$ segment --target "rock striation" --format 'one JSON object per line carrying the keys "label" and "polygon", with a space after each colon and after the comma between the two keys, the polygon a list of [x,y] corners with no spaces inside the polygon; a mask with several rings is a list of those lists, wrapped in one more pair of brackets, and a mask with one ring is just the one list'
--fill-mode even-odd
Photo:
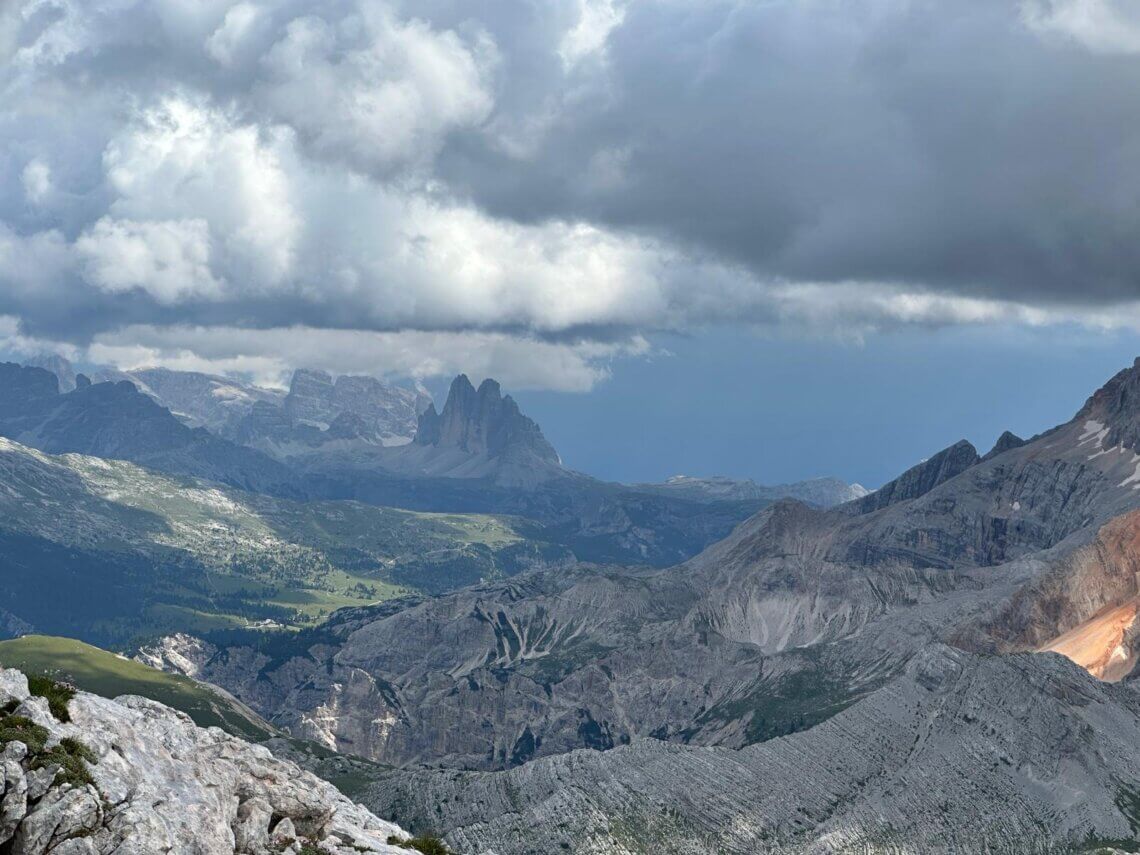
{"label": "rock striation", "polygon": [[323,449],[363,446],[398,446],[410,442],[415,431],[419,412],[425,405],[423,392],[400,387],[369,376],[343,375],[334,379],[328,372],[311,369],[299,369],[294,372],[288,393],[278,405],[260,405],[252,409],[236,428],[235,436],[238,441],[264,450],[280,458],[291,458]]}
{"label": "rock striation", "polygon": [[286,415],[292,421],[307,423],[322,429],[326,427],[335,415],[332,411],[334,404],[335,388],[331,375],[324,371],[308,369],[299,369],[294,372],[291,382],[289,392],[283,403],[283,408]]}
{"label": "rock striation", "polygon": [[5,708],[0,757],[0,848],[15,855],[144,855],[166,852],[204,855],[263,855],[319,851],[331,855],[351,855],[368,852],[396,855],[407,851],[388,844],[389,836],[404,840],[407,834],[342,796],[335,788],[287,761],[276,759],[266,748],[245,743],[215,728],[199,729],[185,715],[142,697],[123,697],[111,700],[79,692],[67,705],[67,722],[59,721],[46,700],[30,694],[26,678],[16,670],[0,670],[0,705]]}

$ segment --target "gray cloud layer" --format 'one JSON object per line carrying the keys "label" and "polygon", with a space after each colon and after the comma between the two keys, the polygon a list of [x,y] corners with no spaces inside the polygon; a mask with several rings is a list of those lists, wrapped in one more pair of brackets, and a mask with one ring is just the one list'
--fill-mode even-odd
{"label": "gray cloud layer", "polygon": [[307,353],[368,353],[405,371],[448,370],[484,346],[516,365],[522,348],[553,367],[521,379],[534,385],[585,389],[615,354],[645,352],[639,332],[729,322],[801,326],[857,334],[891,325],[995,322],[1137,324],[1140,262],[1140,99],[1140,14],[1122,0],[752,0],[551,0],[533,4],[488,0],[265,2],[254,0],[23,0],[0,7],[0,310],[21,343],[71,342],[131,361],[288,360],[272,348],[308,335]]}
{"label": "gray cloud layer", "polygon": [[510,102],[524,118],[550,108],[549,124],[517,158],[494,135],[462,133],[445,150],[441,170],[494,214],[528,220],[565,215],[649,233],[745,266],[758,276],[813,281],[867,280],[1008,299],[1081,303],[1135,297],[1138,291],[1140,173],[1134,167],[1140,148],[1140,13],[1096,2],[1015,3],[998,0],[714,3],[633,3],[609,38],[608,62],[575,88],[560,89],[558,69],[526,55],[505,77]]}

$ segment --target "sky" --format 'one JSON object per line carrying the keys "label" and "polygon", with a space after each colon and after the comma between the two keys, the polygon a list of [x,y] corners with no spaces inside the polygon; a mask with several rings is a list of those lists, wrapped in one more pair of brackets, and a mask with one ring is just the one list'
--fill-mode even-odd
{"label": "sky", "polygon": [[880,483],[902,463],[964,435],[982,445],[1007,423],[1029,432],[1066,416],[1094,386],[1140,351],[1140,97],[1140,6],[1127,0],[214,0],[11,0],[0,5],[0,350],[15,355],[48,351],[125,368],[155,365],[228,373],[275,385],[298,365],[443,383],[456,372],[495,377],[525,402],[572,465],[623,480],[720,471],[774,481],[821,473]]}

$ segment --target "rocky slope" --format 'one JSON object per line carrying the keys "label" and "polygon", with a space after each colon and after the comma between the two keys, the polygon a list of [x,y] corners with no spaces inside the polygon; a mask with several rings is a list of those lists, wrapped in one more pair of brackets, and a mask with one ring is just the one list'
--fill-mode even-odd
{"label": "rocky slope", "polygon": [[341,448],[359,445],[397,446],[409,443],[414,435],[419,414],[430,404],[430,398],[424,392],[407,389],[367,376],[343,375],[334,379],[327,372],[309,369],[298,369],[293,375],[289,391],[280,404],[263,402],[251,409],[232,433],[236,439],[283,459],[327,447]]}
{"label": "rocky slope", "polygon": [[873,493],[861,498],[856,507],[859,512],[866,513],[881,509],[893,504],[922,496],[942,483],[955,477],[980,461],[977,451],[969,442],[962,440],[908,470]]}
{"label": "rocky slope", "polygon": [[198,729],[185,715],[138,696],[111,700],[80,693],[54,712],[46,699],[30,695],[26,678],[18,671],[2,670],[0,676],[2,794],[0,798],[0,847],[14,855],[122,855],[166,852],[205,855],[267,855],[271,852],[301,853],[305,846],[335,855],[369,852],[393,855],[407,851],[388,844],[389,838],[406,839],[405,833],[343,797],[332,786],[257,747],[213,729]]}
{"label": "rocky slope", "polygon": [[[1098,447],[1099,428],[1082,416],[1034,441],[981,462],[970,447],[955,446],[900,478],[883,507],[869,509],[856,502],[827,512],[789,501],[777,503],[689,562],[670,571],[641,574],[593,569],[540,574],[464,591],[383,614],[355,614],[335,626],[336,643],[296,648],[266,660],[251,651],[230,651],[204,672],[273,719],[329,745],[395,764],[425,761],[489,770],[580,747],[609,747],[644,735],[736,747],[820,719],[888,678],[925,642],[961,634],[981,640],[986,622],[1012,628],[1017,596],[1036,604],[1043,594],[1034,586],[1054,572],[1071,579],[1071,557],[1094,540],[1100,527],[1136,506],[1133,453]],[[1041,638],[1015,633],[1000,649],[1036,649],[1134,591],[1129,583],[1085,585],[1087,605],[1047,625],[1033,619]]]}
{"label": "rocky slope", "polygon": [[[756,500],[701,502],[648,494],[565,470],[549,457],[553,452],[531,421],[520,414],[509,398],[490,394],[497,386],[485,384],[485,408],[471,414],[469,437],[490,437],[491,445],[475,453],[451,444],[415,444],[387,447],[366,414],[343,411],[325,428],[293,421],[280,406],[256,399],[235,432],[240,439],[269,449],[281,459],[188,425],[137,388],[139,380],[93,383],[81,375],[76,390],[61,395],[56,377],[47,370],[0,364],[0,435],[52,453],[67,452],[129,460],[162,472],[214,481],[244,490],[293,499],[346,500],[431,512],[520,515],[536,521],[581,559],[666,565],[691,556],[763,504]],[[339,378],[352,390],[360,378]],[[353,392],[349,397],[367,402],[368,394]]]}
{"label": "rocky slope", "polygon": [[412,443],[393,447],[340,446],[312,453],[303,461],[309,471],[382,471],[395,478],[442,479],[481,481],[500,488],[533,490],[552,481],[583,485],[590,480],[563,469],[558,455],[535,422],[521,413],[515,401],[509,395],[503,396],[498,382],[487,378],[476,391],[465,375],[459,375],[451,384],[446,403],[440,413],[431,403],[419,413]]}
{"label": "rocky slope", "polygon": [[1103,684],[1059,656],[978,657],[935,645],[914,656],[898,679],[813,729],[739,750],[700,748],[645,739],[607,752],[581,751],[540,759],[504,773],[482,773],[430,770],[373,773],[381,779],[363,797],[373,808],[392,811],[411,826],[436,822],[438,805],[445,805],[451,844],[474,852],[491,847],[500,855],[558,852],[607,853],[741,853],[1043,853],[1090,852],[1113,842],[1132,852],[1140,830],[1136,771],[1140,756],[1140,696],[1134,687]]}
{"label": "rocky slope", "polygon": [[442,412],[438,414],[432,404],[420,415],[414,440],[417,446],[446,450],[453,449],[474,456],[522,468],[561,467],[561,462],[553,447],[546,440],[537,424],[522,414],[510,395],[503,396],[498,382],[488,378],[476,390],[465,375],[460,375],[452,383]]}
{"label": "rocky slope", "polygon": [[34,357],[25,359],[22,364],[28,367],[42,368],[56,375],[59,382],[59,387],[62,392],[69,392],[75,389],[77,372],[71,362],[59,354],[43,353]]}

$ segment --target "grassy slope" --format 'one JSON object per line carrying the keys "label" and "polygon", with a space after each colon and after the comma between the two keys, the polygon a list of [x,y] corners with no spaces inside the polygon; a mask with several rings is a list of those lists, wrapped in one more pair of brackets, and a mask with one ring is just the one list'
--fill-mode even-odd
{"label": "grassy slope", "polygon": [[217,726],[235,735],[252,740],[262,740],[274,735],[273,730],[253,713],[237,702],[185,677],[165,673],[73,639],[32,635],[0,643],[0,665],[19,669],[28,674],[43,674],[65,679],[85,691],[111,698],[126,694],[140,695],[185,712],[200,726]]}
{"label": "grassy slope", "polygon": [[436,593],[516,572],[533,560],[561,557],[565,552],[534,540],[532,526],[508,517],[414,512],[350,502],[298,503],[251,494],[150,471],[126,462],[72,455],[50,456],[7,440],[0,440],[0,574],[8,583],[0,589],[0,608],[50,634],[78,636],[112,648],[178,630],[196,633],[245,627],[265,621],[296,628],[315,624],[339,607],[374,603],[411,590]]}

